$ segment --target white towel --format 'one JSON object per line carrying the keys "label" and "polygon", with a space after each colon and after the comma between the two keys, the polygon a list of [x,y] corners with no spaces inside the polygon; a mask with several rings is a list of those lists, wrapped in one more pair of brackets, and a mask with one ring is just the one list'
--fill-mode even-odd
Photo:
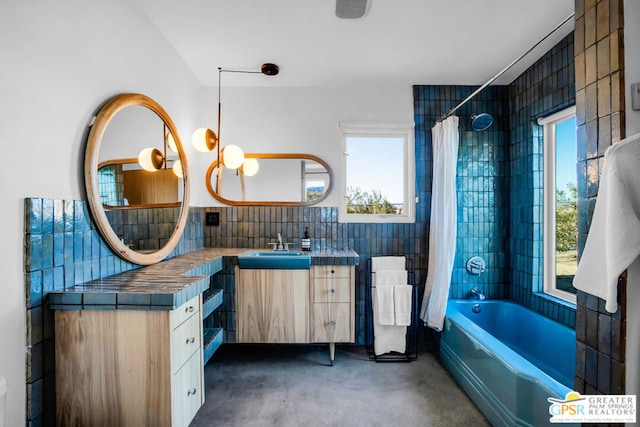
{"label": "white towel", "polygon": [[406,261],[404,256],[400,256],[396,257],[371,257],[372,268],[372,272],[375,272],[379,270],[404,270],[405,268]]}
{"label": "white towel", "polygon": [[412,301],[412,286],[406,284],[402,285],[393,285],[394,293],[394,309],[395,325],[402,326],[409,326],[411,323]]}
{"label": "white towel", "polygon": [[407,284],[407,270],[382,270],[382,269],[373,273],[373,286],[382,285],[402,285]]}
{"label": "white towel", "polygon": [[604,164],[595,208],[587,240],[573,283],[575,288],[599,297],[606,300],[605,310],[613,313],[617,311],[617,278],[640,254],[640,133],[610,146],[605,153]]}
{"label": "white towel", "polygon": [[404,353],[406,350],[406,336],[407,326],[402,326],[382,325],[378,322],[377,303],[376,292],[372,292],[372,296],[374,332],[374,351],[376,355],[380,355],[394,351],[395,352]]}
{"label": "white towel", "polygon": [[377,319],[380,325],[394,325],[395,321],[394,298],[394,286],[379,286],[372,289],[372,294],[376,296],[374,306],[377,310]]}

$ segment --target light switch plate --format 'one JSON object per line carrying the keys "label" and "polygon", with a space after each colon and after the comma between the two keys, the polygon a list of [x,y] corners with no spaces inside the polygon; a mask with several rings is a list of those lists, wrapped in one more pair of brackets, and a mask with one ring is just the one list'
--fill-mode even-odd
{"label": "light switch plate", "polygon": [[632,110],[640,110],[640,83],[636,83],[631,85],[631,104]]}

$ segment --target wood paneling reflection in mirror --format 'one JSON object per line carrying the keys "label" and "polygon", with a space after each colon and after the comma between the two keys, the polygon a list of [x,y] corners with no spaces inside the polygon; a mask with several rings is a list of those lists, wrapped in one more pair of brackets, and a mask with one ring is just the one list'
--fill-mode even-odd
{"label": "wood paneling reflection in mirror", "polygon": [[327,197],[333,187],[333,172],[329,165],[323,160],[315,155],[300,153],[245,153],[245,158],[253,158],[259,161],[259,169],[256,175],[244,177],[241,171],[223,168],[219,169],[217,160],[211,163],[206,173],[205,184],[210,194],[217,200],[225,204],[234,206],[307,206],[317,204]]}
{"label": "wood paneling reflection in mirror", "polygon": [[[120,94],[109,100],[97,115],[90,131],[86,147],[84,169],[85,185],[89,207],[98,230],[110,248],[120,257],[130,262],[142,265],[153,264],[163,259],[173,251],[179,242],[187,222],[189,205],[189,191],[188,162],[175,125],[165,110],[156,102],[147,96],[138,94]],[[141,149],[149,147],[160,147],[163,156],[161,168],[154,172],[141,171],[136,157]],[[172,154],[167,149],[169,139],[176,154]],[[176,164],[176,172],[170,167]]]}
{"label": "wood paneling reflection in mirror", "polygon": [[136,158],[128,158],[126,159],[114,159],[99,163],[98,169],[100,192],[102,203],[105,209],[127,209],[138,208],[171,207],[182,206],[182,183],[171,168],[151,172],[144,170],[140,167]]}

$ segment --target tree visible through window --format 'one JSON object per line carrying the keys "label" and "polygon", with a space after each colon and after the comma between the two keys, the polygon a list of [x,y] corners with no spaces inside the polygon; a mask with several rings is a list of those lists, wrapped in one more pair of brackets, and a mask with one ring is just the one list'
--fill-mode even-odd
{"label": "tree visible through window", "polygon": [[414,187],[415,183],[414,166],[413,127],[404,125],[363,124],[341,124],[344,157],[343,166],[343,200],[340,213],[340,220],[352,222],[412,222],[414,218]]}
{"label": "tree visible through window", "polygon": [[577,150],[575,106],[538,121],[544,126],[544,231],[544,292],[571,302],[575,302],[576,289],[572,286],[573,278],[577,269],[577,239],[578,235],[577,182],[576,164],[577,160]]}

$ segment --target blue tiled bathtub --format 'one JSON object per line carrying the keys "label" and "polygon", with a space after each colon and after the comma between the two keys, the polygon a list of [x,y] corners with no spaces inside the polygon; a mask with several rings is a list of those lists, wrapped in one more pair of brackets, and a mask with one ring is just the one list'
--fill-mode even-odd
{"label": "blue tiled bathtub", "polygon": [[[575,361],[575,331],[513,302],[493,300],[479,302],[475,300],[451,300],[448,304],[444,329],[441,341],[441,361],[494,426],[536,426],[549,425],[549,397],[564,399],[566,394],[572,390]],[[481,310],[477,313],[472,309],[475,304]]]}

